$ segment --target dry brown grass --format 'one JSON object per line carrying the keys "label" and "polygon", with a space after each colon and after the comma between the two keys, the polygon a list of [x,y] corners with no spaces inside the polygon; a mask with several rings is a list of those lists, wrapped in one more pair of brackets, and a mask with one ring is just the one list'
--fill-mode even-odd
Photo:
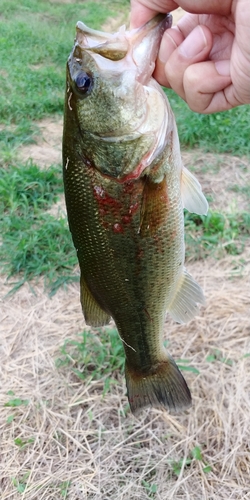
{"label": "dry brown grass", "polygon": [[185,164],[188,168],[192,167],[202,186],[203,191],[206,195],[210,195],[213,199],[209,203],[210,208],[214,210],[232,213],[239,211],[249,211],[249,197],[245,195],[243,191],[246,186],[250,186],[250,168],[249,158],[245,157],[240,158],[232,155],[224,154],[219,154],[205,153],[198,149],[196,151],[183,152],[183,159]]}
{"label": "dry brown grass", "polygon": [[[144,500],[148,499],[167,500],[189,499],[194,500],[250,499],[250,357],[245,356],[250,353],[250,250],[246,249],[243,255],[218,261],[210,259],[188,265],[188,269],[203,287],[207,298],[206,307],[202,308],[200,316],[185,326],[175,324],[167,318],[165,335],[169,342],[168,350],[176,358],[186,358],[200,373],[184,372],[193,395],[193,408],[178,417],[156,410],[148,410],[137,419],[128,411],[125,384],[122,374],[116,374],[116,381],[104,395],[104,379],[91,378],[81,381],[73,372],[71,364],[56,368],[56,361],[61,355],[60,348],[66,339],[79,340],[78,334],[84,330],[84,322],[80,308],[78,285],[71,285],[65,290],[61,289],[51,300],[43,291],[43,282],[30,286],[26,284],[14,296],[4,297],[9,288],[2,277],[1,285],[0,362],[1,433],[0,484],[1,500],[59,500],[65,498],[69,500]],[[197,445],[201,450],[202,460],[192,459],[188,466],[185,461]],[[12,398],[20,398],[29,402],[13,408],[4,406]],[[175,466],[182,460],[183,465],[179,475],[175,475]],[[22,494],[17,491],[18,485],[27,485]],[[66,497],[63,494],[67,480],[69,484]],[[206,465],[212,466],[210,473],[203,470]],[[213,362],[207,357],[217,353]],[[204,181],[211,181],[204,173]]]}
{"label": "dry brown grass", "polygon": [[[56,369],[55,362],[60,355],[59,349],[65,339],[77,339],[84,326],[78,299],[78,287],[72,285],[66,291],[61,290],[51,299],[43,293],[42,286],[34,285],[35,295],[27,284],[18,293],[2,302],[3,318],[1,322],[1,398],[2,408],[0,417],[1,435],[1,456],[0,475],[1,499],[16,499],[20,497],[12,478],[21,481],[28,472],[26,488],[22,499],[61,499],[63,482],[70,481],[67,498],[71,500],[94,499],[222,499],[250,499],[249,488],[250,484],[249,369],[250,359],[243,356],[249,353],[250,255],[247,251],[244,257],[247,263],[239,276],[235,276],[235,264],[228,260],[218,262],[208,261],[188,267],[204,288],[208,302],[200,316],[184,327],[166,321],[166,336],[170,341],[169,350],[177,358],[187,358],[199,371],[199,375],[185,372],[193,397],[193,408],[184,414],[176,417],[160,411],[152,410],[144,413],[137,419],[124,410],[127,406],[124,379],[120,374],[116,384],[103,396],[103,381],[87,379],[85,383],[76,378],[69,365]],[[173,472],[173,463],[188,457],[195,446],[200,446],[204,461],[194,460],[182,470],[178,478]],[[4,407],[5,403],[14,397],[29,401],[27,406],[22,405],[15,408]],[[218,359],[212,362],[205,359],[217,349],[221,352]],[[14,443],[16,438],[31,442],[22,448]],[[157,494],[150,494],[146,487],[151,484],[157,485]],[[207,463],[213,468],[207,474],[202,470]],[[15,417],[11,423],[6,423],[11,414]],[[6,394],[12,389],[14,396]],[[6,293],[6,285],[1,287]]]}
{"label": "dry brown grass", "polygon": [[35,136],[36,143],[23,146],[19,152],[20,159],[25,162],[30,158],[41,167],[48,167],[53,164],[60,164],[62,157],[62,151],[61,143],[62,145],[63,122],[61,116],[53,119],[49,118],[46,118],[40,121],[39,124],[40,134]]}

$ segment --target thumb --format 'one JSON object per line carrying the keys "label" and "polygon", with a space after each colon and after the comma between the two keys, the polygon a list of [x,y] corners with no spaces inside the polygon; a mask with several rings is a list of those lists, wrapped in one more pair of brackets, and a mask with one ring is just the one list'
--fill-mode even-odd
{"label": "thumb", "polygon": [[[183,39],[179,32],[172,30],[167,30],[163,37],[159,53],[155,75],[158,81],[163,85],[170,87],[186,101],[184,86],[184,74],[188,67],[198,62],[207,60],[210,51],[212,47],[213,39],[211,31],[205,26],[196,26],[184,40]],[[170,55],[170,35],[173,40],[172,46],[171,48],[172,52]],[[174,50],[174,44],[176,48]]]}
{"label": "thumb", "polygon": [[[187,37],[182,41],[179,34],[173,30],[166,30],[165,40],[163,39],[159,53],[158,60],[154,76],[161,84],[170,87],[187,102],[190,108],[194,111],[202,113],[210,113],[231,108],[232,104],[226,95],[232,93],[230,72],[229,67],[229,61],[209,61],[209,55],[213,42],[213,37],[211,32],[206,26],[200,25],[195,27]],[[169,40],[170,35],[173,39],[170,47]],[[165,55],[167,62],[164,64],[163,60]]]}

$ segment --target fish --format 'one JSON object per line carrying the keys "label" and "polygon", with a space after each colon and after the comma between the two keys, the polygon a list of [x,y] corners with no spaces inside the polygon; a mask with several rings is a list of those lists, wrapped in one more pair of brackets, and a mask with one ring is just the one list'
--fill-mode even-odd
{"label": "fish", "polygon": [[165,93],[152,76],[162,35],[171,25],[171,16],[159,14],[140,28],[128,30],[123,26],[115,33],[107,33],[89,28],[82,22],[77,22],[75,42],[67,63],[63,142],[63,177],[68,221],[80,268],[80,300],[86,324],[95,327],[106,326],[113,318],[124,346],[127,395],[132,414],[136,414],[148,406],[167,410],[171,413],[182,411],[191,406],[191,395],[187,384],[177,365],[164,346],[163,334],[165,319],[167,312],[176,322],[185,323],[192,319],[204,302],[202,290],[185,268],[184,225],[183,208],[198,214],[207,214],[208,205],[197,179],[183,166],[175,118]]}

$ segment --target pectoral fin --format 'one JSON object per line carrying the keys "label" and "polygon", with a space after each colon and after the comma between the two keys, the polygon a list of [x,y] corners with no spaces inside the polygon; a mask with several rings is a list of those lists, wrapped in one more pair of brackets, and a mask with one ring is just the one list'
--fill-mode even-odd
{"label": "pectoral fin", "polygon": [[190,320],[196,315],[199,310],[197,303],[203,304],[205,300],[202,289],[201,288],[187,271],[184,268],[184,272],[181,277],[178,284],[174,298],[172,302],[168,308],[168,311],[174,320],[180,323],[185,323]]}
{"label": "pectoral fin", "polygon": [[94,327],[98,327],[106,325],[110,322],[111,317],[100,307],[89,290],[85,282],[81,276],[80,283],[80,298],[83,312],[85,319],[86,324]]}
{"label": "pectoral fin", "polygon": [[183,205],[184,209],[185,208],[190,212],[202,215],[206,215],[208,210],[208,203],[202,191],[201,186],[197,179],[191,174],[187,168],[183,167],[181,177],[181,193]]}

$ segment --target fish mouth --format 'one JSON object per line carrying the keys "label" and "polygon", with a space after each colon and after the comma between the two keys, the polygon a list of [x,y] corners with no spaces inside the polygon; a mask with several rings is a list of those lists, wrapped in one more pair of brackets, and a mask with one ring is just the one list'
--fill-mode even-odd
{"label": "fish mouth", "polygon": [[79,47],[82,50],[87,52],[92,56],[100,70],[106,71],[108,70],[122,72],[125,68],[129,69],[136,68],[136,80],[143,84],[147,83],[153,72],[158,51],[162,36],[165,30],[171,27],[172,23],[172,15],[159,14],[141,27],[129,31],[123,26],[115,33],[110,34],[92,29],[79,21],[76,26],[76,40],[75,47]]}
{"label": "fish mouth", "polygon": [[[111,34],[94,30],[79,22],[77,24],[76,40],[68,61],[68,89],[78,96],[83,105],[79,107],[78,119],[83,121],[79,124],[80,133],[85,132],[93,143],[98,145],[98,151],[114,151],[116,141],[122,160],[119,172],[104,168],[101,164],[101,153],[95,157],[95,167],[107,175],[121,183],[141,177],[143,172],[163,150],[169,137],[168,129],[171,129],[172,115],[166,109],[165,95],[152,76],[155,66],[155,61],[164,31],[171,26],[172,16],[159,14],[143,26],[129,31],[122,27],[115,33]],[[123,158],[123,151],[127,151],[127,145],[133,151],[132,142],[135,150],[140,141],[140,155],[133,154],[133,161],[125,155]],[[93,92],[88,84],[88,78],[94,82]],[[100,107],[108,110],[104,118],[103,111],[99,114]],[[94,110],[92,114],[95,120],[89,120],[90,110]],[[90,94],[90,101],[84,99]]]}

